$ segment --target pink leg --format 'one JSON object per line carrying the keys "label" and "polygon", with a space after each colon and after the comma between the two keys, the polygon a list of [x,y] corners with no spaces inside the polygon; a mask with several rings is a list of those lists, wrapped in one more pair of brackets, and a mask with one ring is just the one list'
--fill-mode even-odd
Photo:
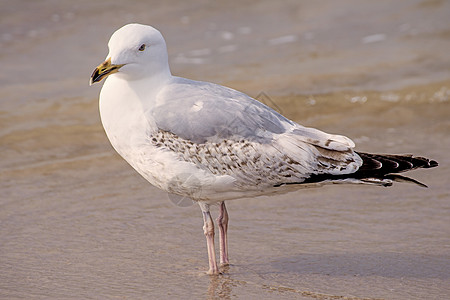
{"label": "pink leg", "polygon": [[224,266],[229,264],[228,253],[227,237],[228,221],[228,215],[227,210],[225,205],[225,201],[220,203],[220,208],[219,215],[217,219],[217,223],[219,227],[219,232],[220,254],[220,264]]}
{"label": "pink leg", "polygon": [[209,204],[205,204],[201,205],[203,215],[204,223],[203,229],[206,237],[208,254],[209,263],[209,267],[208,274],[219,274],[218,266],[217,266],[215,254],[214,237],[214,226],[212,218],[210,214],[209,208]]}

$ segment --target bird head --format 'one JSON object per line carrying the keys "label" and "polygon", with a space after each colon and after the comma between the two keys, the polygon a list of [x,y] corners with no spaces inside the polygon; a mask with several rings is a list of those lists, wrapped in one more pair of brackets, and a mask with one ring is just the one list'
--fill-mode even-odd
{"label": "bird head", "polygon": [[138,24],[128,24],[114,32],[110,39],[108,44],[109,52],[105,61],[95,68],[90,79],[90,85],[99,82],[110,75],[114,74],[127,80],[138,80],[147,77],[170,74],[166,44],[164,39],[160,32],[154,28],[150,26]]}

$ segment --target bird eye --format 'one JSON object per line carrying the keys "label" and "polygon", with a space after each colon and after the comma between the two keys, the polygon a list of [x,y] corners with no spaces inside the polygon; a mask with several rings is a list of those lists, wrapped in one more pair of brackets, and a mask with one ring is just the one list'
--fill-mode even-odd
{"label": "bird eye", "polygon": [[146,47],[145,43],[144,45],[143,43],[139,48],[138,50],[140,51],[144,51]]}

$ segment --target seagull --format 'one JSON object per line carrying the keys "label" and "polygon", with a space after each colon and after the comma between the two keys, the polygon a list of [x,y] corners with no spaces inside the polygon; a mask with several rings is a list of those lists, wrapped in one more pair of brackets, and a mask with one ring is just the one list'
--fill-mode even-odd
{"label": "seagull", "polygon": [[317,129],[304,127],[286,118],[274,110],[245,94],[230,88],[212,83],[192,80],[172,75],[169,67],[166,43],[161,33],[153,27],[139,24],[127,24],[113,33],[108,44],[109,52],[104,62],[95,68],[90,79],[90,85],[105,79],[99,98],[99,109],[103,126],[112,146],[134,169],[153,185],[169,193],[190,198],[200,206],[204,220],[203,230],[206,237],[209,265],[208,274],[220,274],[216,258],[214,240],[215,230],[210,211],[211,205],[219,205],[219,215],[216,221],[219,230],[220,266],[229,264],[227,233],[229,219],[225,201],[234,199],[288,192],[307,185],[320,186],[327,183],[351,183],[390,186],[395,181],[407,181],[426,187],[423,183],[398,174],[412,169],[436,167],[438,163],[430,159],[408,155],[373,154],[354,151],[355,143],[345,136],[325,133]]}

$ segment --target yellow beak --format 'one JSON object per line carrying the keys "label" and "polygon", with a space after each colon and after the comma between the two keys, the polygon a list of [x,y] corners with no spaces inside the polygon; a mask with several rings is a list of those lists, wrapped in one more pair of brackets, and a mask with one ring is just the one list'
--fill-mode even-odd
{"label": "yellow beak", "polygon": [[111,58],[109,58],[104,62],[96,67],[91,76],[90,81],[90,85],[92,85],[97,82],[99,82],[108,76],[119,71],[119,69],[124,65],[117,65],[111,64]]}

